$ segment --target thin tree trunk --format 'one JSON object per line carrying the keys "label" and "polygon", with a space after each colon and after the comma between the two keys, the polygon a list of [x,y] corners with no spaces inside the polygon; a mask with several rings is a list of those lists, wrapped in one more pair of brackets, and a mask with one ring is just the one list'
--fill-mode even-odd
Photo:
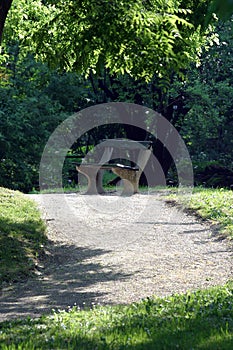
{"label": "thin tree trunk", "polygon": [[1,0],[0,9],[0,43],[1,43],[3,31],[6,18],[10,8],[13,1],[14,0]]}

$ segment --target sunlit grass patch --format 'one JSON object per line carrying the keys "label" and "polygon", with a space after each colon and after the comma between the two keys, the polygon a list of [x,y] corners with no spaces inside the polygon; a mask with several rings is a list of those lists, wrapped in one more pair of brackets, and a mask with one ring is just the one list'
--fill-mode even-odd
{"label": "sunlit grass patch", "polygon": [[42,244],[45,242],[45,225],[40,216],[40,214],[34,202],[18,191],[14,191],[3,188],[0,188],[0,284],[3,282],[12,282],[28,276],[34,268],[35,261],[41,249]]}
{"label": "sunlit grass patch", "polygon": [[[211,220],[214,224],[218,224],[221,233],[226,234],[233,238],[233,191],[231,190],[221,188],[219,189],[196,187],[194,190],[190,199],[186,204],[187,208],[195,211],[200,216],[205,219]],[[168,197],[170,200],[179,201],[179,195],[173,194]]]}

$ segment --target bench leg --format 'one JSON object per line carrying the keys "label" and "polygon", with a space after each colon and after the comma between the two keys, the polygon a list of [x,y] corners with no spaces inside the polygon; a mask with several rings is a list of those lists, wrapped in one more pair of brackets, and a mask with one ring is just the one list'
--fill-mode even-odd
{"label": "bench leg", "polygon": [[112,168],[112,171],[117,175],[123,180],[123,186],[124,186],[122,195],[131,195],[137,193],[139,189],[139,179],[141,174],[139,171],[135,171],[126,169],[116,168]]}
{"label": "bench leg", "polygon": [[96,184],[98,193],[100,194],[105,193],[105,191],[103,187],[103,180],[104,170],[99,170],[97,173],[96,180]]}
{"label": "bench leg", "polygon": [[102,185],[103,171],[98,171],[100,170],[95,168],[90,167],[86,167],[76,166],[77,171],[84,175],[87,178],[88,184],[87,190],[85,194],[91,194],[89,195],[98,194],[104,193],[104,190]]}

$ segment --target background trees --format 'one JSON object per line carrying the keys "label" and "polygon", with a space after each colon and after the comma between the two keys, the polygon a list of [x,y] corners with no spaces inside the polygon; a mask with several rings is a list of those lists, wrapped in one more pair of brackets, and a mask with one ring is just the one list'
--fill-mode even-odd
{"label": "background trees", "polygon": [[[3,67],[0,91],[0,184],[5,187],[27,191],[38,186],[38,172],[41,155],[44,147],[50,135],[60,122],[70,115],[74,110],[82,109],[87,104],[86,93],[83,93],[86,83],[77,76],[62,74],[58,74],[54,71],[50,71],[46,65],[36,62],[30,54],[23,58],[20,54],[20,49],[17,44],[8,47],[7,55],[9,53],[7,67]],[[66,87],[64,95],[64,85]]]}
{"label": "background trees", "polygon": [[[22,1],[14,0],[8,20],[2,45],[0,99],[0,183],[5,186],[26,191],[38,185],[38,167],[41,153],[49,135],[59,123],[72,113],[94,104],[114,101],[131,102],[145,105],[162,113],[182,134],[187,143],[198,170],[211,162],[232,166],[232,70],[231,66],[232,44],[232,21],[217,24],[217,34],[209,29],[206,31],[206,20],[200,13],[208,14],[209,1],[157,1],[145,2],[137,1],[134,8],[132,1],[114,2],[101,1],[101,6],[91,1],[78,2],[48,1]],[[102,130],[92,130],[89,136],[73,146],[74,151],[85,143],[96,144],[103,136],[124,136],[136,139],[142,139],[146,136],[144,131],[136,130],[127,126],[112,130],[107,126]],[[153,138],[155,156],[159,161],[167,177],[173,161],[163,144]],[[44,64],[37,62],[34,58],[45,60]],[[97,23],[104,24],[97,28]],[[105,16],[101,17],[104,8]]]}
{"label": "background trees", "polygon": [[232,88],[233,74],[232,66],[233,42],[231,21],[224,23],[220,23],[218,27],[219,40],[219,44],[212,46],[207,52],[203,53],[201,66],[188,74],[189,81],[184,85],[188,96],[187,105],[191,108],[185,120],[182,130],[184,136],[189,144],[190,150],[196,158],[216,159],[229,164],[233,157],[233,116],[233,92]]}

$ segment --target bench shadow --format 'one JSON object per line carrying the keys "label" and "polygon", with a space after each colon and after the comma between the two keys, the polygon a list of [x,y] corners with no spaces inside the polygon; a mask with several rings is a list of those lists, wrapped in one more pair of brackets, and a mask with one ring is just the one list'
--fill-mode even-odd
{"label": "bench shadow", "polygon": [[97,300],[103,300],[107,292],[99,291],[96,285],[99,283],[106,283],[112,281],[119,281],[127,279],[130,275],[121,272],[119,266],[102,266],[100,262],[92,262],[88,259],[99,257],[109,252],[108,250],[78,247],[74,245],[69,245],[59,244],[55,245],[50,242],[35,272],[35,276],[25,281],[19,283],[15,283],[4,288],[0,300],[0,321],[8,319],[26,317],[26,316],[37,317],[42,314],[51,313],[51,310],[66,309],[70,306],[78,305],[81,308],[86,307],[90,307],[97,303]]}

